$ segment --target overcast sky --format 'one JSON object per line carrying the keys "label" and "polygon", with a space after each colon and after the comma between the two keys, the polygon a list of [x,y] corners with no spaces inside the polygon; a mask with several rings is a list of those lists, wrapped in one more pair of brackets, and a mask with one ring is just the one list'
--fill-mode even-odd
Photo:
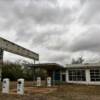
{"label": "overcast sky", "polygon": [[[69,63],[70,63],[72,58],[76,58],[80,56],[84,56],[82,57],[85,58],[87,62],[93,62],[100,61],[100,0],[0,0],[0,36],[5,38],[11,41],[23,46],[40,54],[40,62],[56,62],[64,64]],[[21,57],[17,56],[7,53],[5,53],[4,59],[7,60],[14,60],[14,61],[20,58]]]}

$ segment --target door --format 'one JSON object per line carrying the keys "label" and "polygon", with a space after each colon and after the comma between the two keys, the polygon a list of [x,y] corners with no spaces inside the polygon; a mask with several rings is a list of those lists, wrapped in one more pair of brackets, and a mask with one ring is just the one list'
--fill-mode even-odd
{"label": "door", "polygon": [[64,73],[62,76],[62,81],[65,82],[66,80],[66,75]]}

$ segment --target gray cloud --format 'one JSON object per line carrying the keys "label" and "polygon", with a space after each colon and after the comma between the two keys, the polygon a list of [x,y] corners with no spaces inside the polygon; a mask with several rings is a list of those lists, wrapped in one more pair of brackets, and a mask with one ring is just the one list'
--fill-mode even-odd
{"label": "gray cloud", "polygon": [[89,28],[85,33],[83,33],[77,37],[73,39],[75,40],[72,40],[76,42],[72,42],[74,43],[70,46],[70,50],[74,51],[72,52],[83,51],[88,51],[99,52],[100,48],[100,35],[99,31],[100,33],[100,28],[96,27],[98,28],[93,28],[95,27],[91,28],[93,27]]}
{"label": "gray cloud", "polygon": [[[0,15],[1,15],[0,18],[1,18],[5,21],[2,22],[1,30],[6,30],[6,31],[10,30],[14,30],[16,33],[16,40],[20,41],[24,41],[27,40],[27,36],[31,40],[33,36],[33,40],[37,42],[38,38],[39,40],[41,39],[36,37],[44,36],[44,37],[48,36],[52,34],[55,34],[60,31],[54,30],[49,30],[49,27],[48,29],[44,34],[43,32],[45,31],[38,32],[38,28],[37,30],[34,28],[37,28],[39,24],[40,25],[45,27],[46,23],[48,25],[54,26],[58,25],[62,27],[63,25],[61,24],[70,24],[73,20],[72,11],[68,7],[63,9],[61,9],[58,5],[58,4],[57,0],[27,0],[29,1],[21,0],[11,0],[9,1],[5,0],[1,0],[0,5],[5,5],[3,6],[2,6],[0,10],[1,10]],[[62,32],[61,35],[63,32],[62,30]],[[23,3],[24,1],[24,5]],[[42,39],[44,39],[43,37]],[[10,5],[12,6],[9,6]],[[52,33],[49,33],[50,32]],[[48,34],[45,34],[46,33]]]}
{"label": "gray cloud", "polygon": [[[2,36],[15,42],[23,44],[30,49],[34,51],[39,52],[40,56],[40,60],[43,61],[66,63],[70,60],[72,59],[71,58],[80,56],[81,54],[92,61],[90,58],[94,55],[94,59],[99,58],[99,50],[100,44],[99,40],[100,34],[99,36],[100,28],[99,26],[100,22],[100,10],[99,12],[100,6],[100,1],[98,0],[47,0],[0,0],[0,36]],[[86,55],[89,54],[90,52],[90,55]]]}
{"label": "gray cloud", "polygon": [[84,3],[86,3],[83,7],[82,12],[81,10],[79,21],[83,21],[81,22],[86,25],[89,24],[100,24],[100,0],[90,0],[92,1],[88,0],[86,0],[88,1]]}
{"label": "gray cloud", "polygon": [[[14,0],[15,1],[11,0],[9,1],[5,0],[1,0],[0,5],[1,3],[1,15],[5,20],[5,22],[4,27],[6,23],[6,26],[10,27],[11,25],[11,27],[16,25],[17,27],[21,24],[20,23],[26,22],[26,20],[30,21],[37,24],[45,24],[52,23],[59,24],[66,23],[64,24],[68,23],[68,24],[73,20],[71,10],[68,8],[64,9],[60,9],[59,6],[55,6],[58,5],[54,3],[55,0],[54,1],[44,0],[45,1],[41,0],[32,0],[34,1],[29,0],[27,1],[32,1],[28,3],[26,7],[25,3],[23,4],[22,4],[24,0],[19,1],[19,0],[18,1]],[[53,5],[50,4],[52,3]],[[9,6],[10,5],[12,6]]]}
{"label": "gray cloud", "polygon": [[[51,46],[51,49],[53,45],[55,42],[57,46],[58,44],[58,42],[62,41],[60,37],[63,35],[65,34],[63,34],[65,30],[64,31],[64,27],[63,29],[61,28],[60,30],[58,26],[58,28],[54,27],[56,28],[46,30],[45,32],[41,32],[36,35],[37,36],[33,38],[33,44],[35,41],[36,44],[40,44],[41,45],[42,44],[46,46],[48,49],[49,47],[48,43],[49,43],[53,44]],[[59,40],[58,41],[58,39],[59,39]],[[50,43],[50,41],[51,41],[51,42]]]}

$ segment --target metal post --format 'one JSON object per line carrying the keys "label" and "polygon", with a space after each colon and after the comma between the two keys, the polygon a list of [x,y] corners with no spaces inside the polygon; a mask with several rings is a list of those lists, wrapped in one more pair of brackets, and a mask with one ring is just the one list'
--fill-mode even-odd
{"label": "metal post", "polygon": [[[32,69],[33,71],[33,80],[35,86],[35,68],[34,65]],[[34,63],[35,65],[35,61],[34,59]]]}
{"label": "metal post", "polygon": [[53,85],[55,85],[55,71],[53,71]]}
{"label": "metal post", "polygon": [[0,82],[2,79],[2,73],[3,61],[3,49],[0,48]]}

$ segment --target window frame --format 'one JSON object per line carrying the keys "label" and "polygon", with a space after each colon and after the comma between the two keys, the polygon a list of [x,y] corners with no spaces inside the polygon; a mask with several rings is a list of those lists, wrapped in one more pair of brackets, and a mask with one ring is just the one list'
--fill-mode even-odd
{"label": "window frame", "polygon": [[69,69],[68,72],[69,77],[69,81],[86,81],[86,76],[85,69]]}

